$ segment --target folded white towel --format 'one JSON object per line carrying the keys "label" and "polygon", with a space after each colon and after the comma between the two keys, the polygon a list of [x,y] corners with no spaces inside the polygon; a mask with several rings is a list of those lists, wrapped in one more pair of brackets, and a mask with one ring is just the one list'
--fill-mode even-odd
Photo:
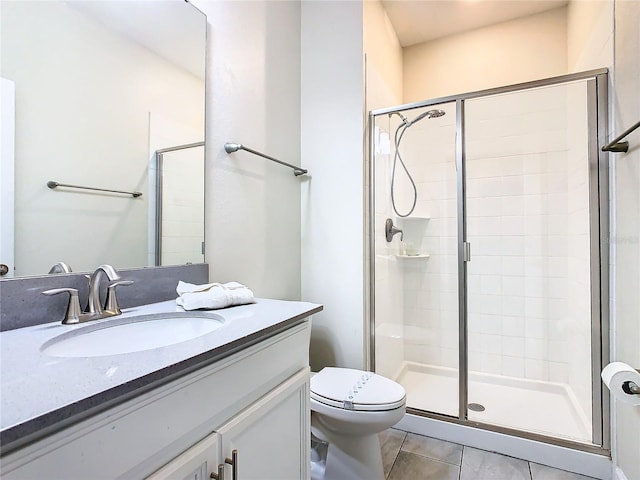
{"label": "folded white towel", "polygon": [[179,296],[176,300],[177,304],[186,310],[207,309],[218,309],[236,305],[255,303],[253,292],[246,286],[237,282],[229,282],[224,284],[218,283],[213,283],[201,285],[196,285],[180,281],[176,289]]}

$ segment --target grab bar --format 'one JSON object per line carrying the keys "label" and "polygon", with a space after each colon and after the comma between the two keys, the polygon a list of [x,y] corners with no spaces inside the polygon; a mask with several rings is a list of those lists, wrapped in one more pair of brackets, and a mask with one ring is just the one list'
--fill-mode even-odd
{"label": "grab bar", "polygon": [[602,147],[601,151],[609,151],[618,153],[621,152],[627,152],[629,148],[629,142],[627,141],[621,142],[621,140],[628,135],[633,131],[640,127],[640,120],[616,138],[606,145]]}
{"label": "grab bar", "polygon": [[303,175],[308,173],[308,170],[295,166],[267,155],[244,146],[242,144],[230,143],[225,143],[224,148],[227,153],[231,153],[235,152],[239,150],[244,150],[251,153],[262,157],[293,169],[294,171],[294,175],[297,176]]}
{"label": "grab bar", "polygon": [[125,191],[110,189],[106,189],[94,187],[90,187],[77,185],[61,183],[53,181],[48,181],[47,185],[50,189],[54,189],[58,187],[64,187],[82,189],[96,191],[100,191],[114,193],[120,193],[130,195],[135,198],[142,196],[144,194],[141,192],[135,192]]}

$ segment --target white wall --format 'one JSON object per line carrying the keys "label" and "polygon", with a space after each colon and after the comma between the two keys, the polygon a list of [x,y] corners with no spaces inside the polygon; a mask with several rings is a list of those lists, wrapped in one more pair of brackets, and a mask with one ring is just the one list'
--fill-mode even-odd
{"label": "white wall", "polygon": [[[223,147],[226,142],[238,143],[293,164],[300,164],[300,4],[294,1],[274,2],[245,2],[200,0],[192,2],[208,16],[208,38],[206,146],[207,169],[206,182],[206,259],[210,266],[211,281],[239,281],[250,287],[257,296],[295,300],[300,298],[300,184],[309,181],[303,177],[294,177],[292,170],[245,152],[226,154]],[[327,300],[319,295],[315,300],[322,303]]]}
{"label": "white wall", "polygon": [[[613,168],[614,207],[612,213],[614,225],[611,239],[614,256],[613,320],[613,345],[612,360],[625,362],[636,368],[640,367],[640,214],[640,130],[636,130],[627,139],[630,144],[630,152],[610,155]],[[640,2],[616,0],[615,5],[615,65],[613,87],[613,127],[610,137],[617,136],[640,119],[640,28]],[[613,453],[614,463],[621,469],[628,480],[640,478],[640,463],[637,458],[640,451],[640,407],[633,408],[615,402],[614,407],[614,446]]]}
{"label": "white wall", "polygon": [[364,174],[363,151],[364,140],[363,37],[363,6],[360,2],[340,1],[334,2],[306,1],[301,4],[301,125],[302,165],[310,170],[310,178],[302,186],[302,299],[325,304],[324,312],[314,316],[311,344],[311,365],[314,370],[325,365],[360,368],[364,365],[364,298],[363,293],[364,271],[364,200],[363,178]]}
{"label": "white wall", "polygon": [[[65,261],[76,271],[91,270],[101,263],[111,263],[114,267],[147,265],[148,162],[149,111],[156,111],[195,128],[203,122],[202,81],[137,44],[114,32],[62,2],[8,2],[2,4],[2,75],[16,83],[16,194],[15,199],[16,275],[44,274],[56,261]],[[45,183],[50,180],[73,184],[142,191],[144,195],[140,198],[48,189]],[[78,78],[81,82],[71,83],[68,78]],[[101,123],[97,122],[95,112],[100,112]],[[153,86],[140,89],[136,85]]]}
{"label": "white wall", "polygon": [[566,7],[549,11],[416,45],[404,49],[404,99],[405,103],[523,82],[566,74],[567,64],[566,31]]}
{"label": "white wall", "polygon": [[613,56],[613,39],[614,35],[613,26],[613,0],[571,0],[567,7],[567,62],[568,72],[576,72],[599,68],[611,67]]}
{"label": "white wall", "polygon": [[364,15],[363,24],[363,44],[366,57],[366,111],[375,109],[402,103],[403,73],[403,51],[392,25],[380,0],[371,0],[363,3],[363,11]]}

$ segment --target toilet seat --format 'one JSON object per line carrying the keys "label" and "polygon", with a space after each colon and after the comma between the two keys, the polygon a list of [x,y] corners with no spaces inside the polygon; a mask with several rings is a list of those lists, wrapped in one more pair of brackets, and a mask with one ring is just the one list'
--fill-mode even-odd
{"label": "toilet seat", "polygon": [[366,411],[387,411],[403,407],[406,402],[406,392],[400,385],[393,381],[376,374],[353,369],[326,367],[312,377],[311,382],[311,399],[328,406],[345,410]]}

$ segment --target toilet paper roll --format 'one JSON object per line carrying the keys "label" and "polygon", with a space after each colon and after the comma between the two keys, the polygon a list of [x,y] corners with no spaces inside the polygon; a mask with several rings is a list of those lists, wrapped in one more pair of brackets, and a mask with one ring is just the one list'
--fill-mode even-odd
{"label": "toilet paper roll", "polygon": [[605,366],[601,374],[602,380],[612,393],[616,399],[624,403],[634,405],[640,405],[640,394],[634,394],[626,393],[623,388],[626,382],[633,382],[640,388],[640,373],[626,363],[620,362],[613,362]]}

